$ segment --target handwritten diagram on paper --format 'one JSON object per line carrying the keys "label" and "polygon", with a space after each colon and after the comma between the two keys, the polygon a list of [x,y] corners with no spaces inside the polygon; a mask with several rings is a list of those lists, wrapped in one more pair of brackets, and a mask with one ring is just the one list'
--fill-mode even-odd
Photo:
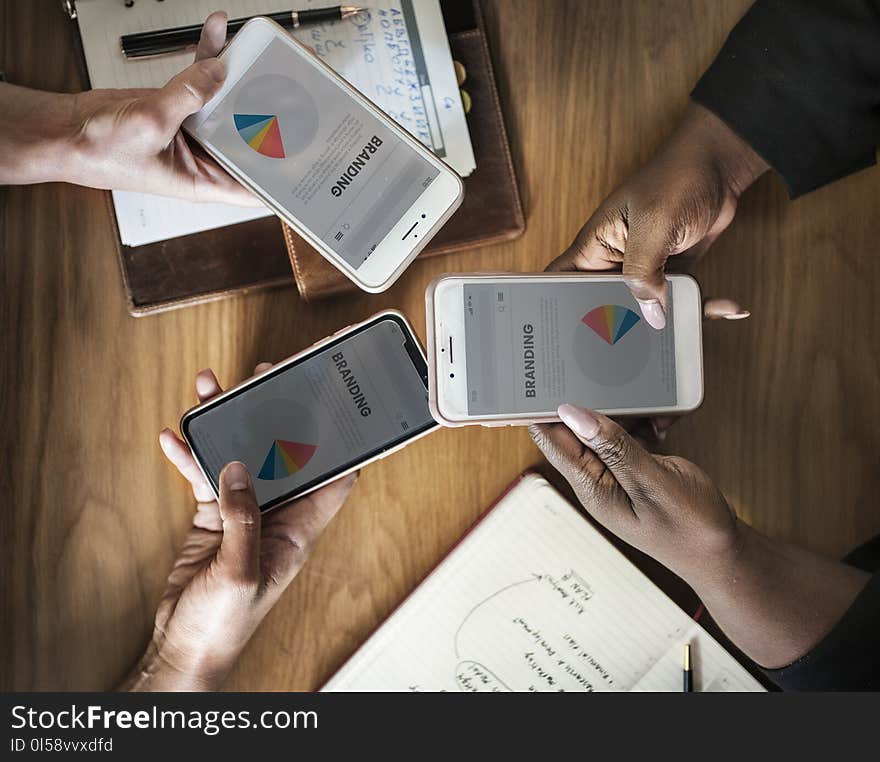
{"label": "handwritten diagram on paper", "polygon": [[692,644],[700,690],[761,690],[761,686],[705,632],[637,570],[540,477],[527,477],[512,491],[331,680],[325,689],[494,692],[513,691],[681,691],[681,655],[684,642]]}

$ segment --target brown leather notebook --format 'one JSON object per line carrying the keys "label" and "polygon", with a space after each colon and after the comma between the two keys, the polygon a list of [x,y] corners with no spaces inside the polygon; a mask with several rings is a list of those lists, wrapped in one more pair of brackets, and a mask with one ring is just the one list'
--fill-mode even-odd
{"label": "brown leather notebook", "polygon": [[[305,243],[289,230],[286,247],[284,227],[275,216],[139,246],[122,246],[109,191],[106,196],[111,223],[116,233],[116,248],[130,314],[139,316],[223,298],[240,293],[292,284],[291,260],[295,257],[300,291],[307,300],[358,288]],[[484,33],[482,17],[476,0],[442,0],[441,4],[454,59],[460,60],[468,70],[465,87],[474,102],[468,120],[478,168],[465,180],[466,196],[462,206],[421,256],[462,249],[520,235],[524,229],[524,220]]]}
{"label": "brown leather notebook", "polygon": [[[468,75],[463,87],[470,95],[472,106],[467,118],[477,168],[464,180],[465,194],[463,204],[419,256],[423,257],[460,251],[517,237],[524,232],[525,222],[491,61],[478,2],[443,2],[442,7],[453,59],[462,63]],[[307,301],[358,291],[358,287],[288,226],[281,223],[299,293]]]}
{"label": "brown leather notebook", "polygon": [[107,198],[111,221],[116,231],[117,250],[129,312],[135,317],[210,301],[255,290],[292,285],[292,275],[289,260],[284,255],[284,242],[278,219],[274,216],[135,247],[121,245],[111,198],[108,191]]}

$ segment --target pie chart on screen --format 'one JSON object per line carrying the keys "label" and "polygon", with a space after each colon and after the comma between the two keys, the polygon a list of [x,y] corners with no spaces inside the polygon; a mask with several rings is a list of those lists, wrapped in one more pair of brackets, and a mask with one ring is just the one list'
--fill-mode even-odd
{"label": "pie chart on screen", "polygon": [[238,133],[250,148],[264,156],[277,159],[285,158],[284,148],[277,115],[236,114],[234,116],[235,127]]}
{"label": "pie chart on screen", "polygon": [[282,484],[301,483],[315,472],[315,467],[321,459],[320,453],[322,440],[318,423],[311,409],[306,405],[296,401],[299,390],[292,386],[285,390],[290,396],[265,399],[252,408],[248,407],[238,429],[241,443],[229,459],[237,458],[245,462],[255,478],[255,486],[259,498],[263,500],[278,496],[280,487],[273,487],[271,483],[280,480],[291,480]]}
{"label": "pie chart on screen", "polygon": [[617,305],[603,305],[590,311],[582,318],[582,322],[589,327],[608,344],[613,346],[627,334],[640,320],[639,316],[631,309]]}
{"label": "pie chart on screen", "polygon": [[582,372],[590,379],[605,386],[619,386],[630,382],[640,374],[647,364],[652,352],[650,335],[640,315],[628,307],[614,304],[607,304],[593,307],[582,316],[574,334],[573,356]]}
{"label": "pie chart on screen", "polygon": [[257,478],[264,480],[274,480],[288,477],[305,467],[317,449],[316,445],[284,440],[275,440],[270,447]]}
{"label": "pie chart on screen", "polygon": [[243,84],[234,98],[233,109],[233,125],[240,138],[255,152],[266,158],[276,160],[290,159],[296,157],[314,143],[319,127],[320,119],[316,101],[301,83],[290,77],[277,74],[257,75]]}

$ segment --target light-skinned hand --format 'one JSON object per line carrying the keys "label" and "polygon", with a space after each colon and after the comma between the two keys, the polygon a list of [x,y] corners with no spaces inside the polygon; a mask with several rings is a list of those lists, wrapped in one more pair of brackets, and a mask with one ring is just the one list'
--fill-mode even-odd
{"label": "light-skinned hand", "polygon": [[261,202],[227,173],[197,145],[187,140],[180,128],[184,119],[201,109],[220,88],[226,77],[225,66],[217,57],[226,40],[226,14],[218,11],[206,18],[194,63],[159,89],[99,89],[73,94],[45,93],[2,83],[0,92],[0,180],[9,184],[64,181],[97,188],[137,191],[203,202],[218,202],[257,207]]}

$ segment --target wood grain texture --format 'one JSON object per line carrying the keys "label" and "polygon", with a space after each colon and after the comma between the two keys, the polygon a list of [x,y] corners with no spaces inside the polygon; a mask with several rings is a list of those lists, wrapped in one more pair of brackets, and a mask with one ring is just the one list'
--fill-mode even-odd
{"label": "wood grain texture", "polygon": [[[391,305],[405,311],[424,335],[424,285],[440,272],[460,270],[540,270],[567,245],[600,200],[646,158],[672,129],[686,106],[688,92],[749,0],[544,2],[496,0],[485,5],[493,53],[528,217],[528,232],[515,242],[418,263],[386,294],[304,305],[291,287],[141,319],[127,316],[105,208],[98,191],[57,185],[0,190],[3,252],[0,310],[3,447],[0,468],[3,489],[0,688],[9,689],[95,689],[111,687],[127,672],[147,641],[158,596],[194,509],[186,486],[164,462],[155,437],[194,401],[193,376],[210,365],[226,383],[246,375],[259,360],[278,360],[348,323]],[[880,418],[880,268],[876,243],[880,238],[880,171],[872,168],[790,204],[779,180],[769,175],[745,195],[735,222],[695,271],[706,293],[737,298],[753,312],[748,321],[706,327],[706,405],[675,428],[665,448],[692,458],[712,474],[743,516],[762,530],[835,556],[879,531],[880,452],[876,423]],[[541,458],[523,429],[443,430],[368,468],[304,571],[255,635],[228,682],[229,689],[311,689],[319,686],[433,565],[509,481]],[[11,82],[47,89],[74,90],[80,86],[72,29],[51,0],[29,3],[0,0],[1,64]]]}

